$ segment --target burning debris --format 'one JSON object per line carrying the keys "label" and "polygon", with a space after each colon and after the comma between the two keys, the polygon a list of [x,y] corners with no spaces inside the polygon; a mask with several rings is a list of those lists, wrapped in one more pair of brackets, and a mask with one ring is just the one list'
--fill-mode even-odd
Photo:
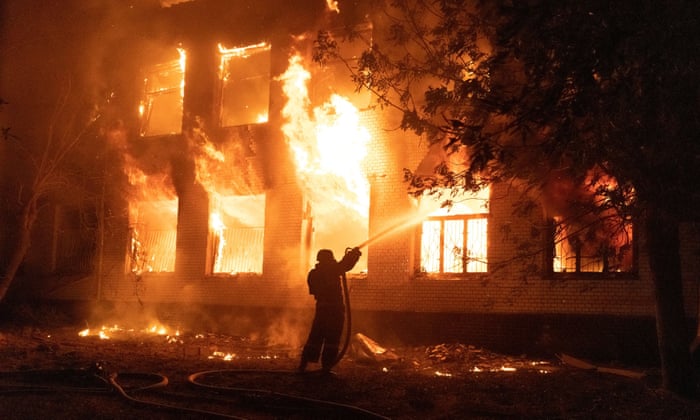
{"label": "burning debris", "polygon": [[[543,374],[550,373],[553,368],[549,361],[534,361],[523,357],[507,356],[488,351],[471,345],[467,345],[458,343],[448,344],[443,343],[426,347],[424,353],[427,359],[431,361],[433,365],[456,364],[460,367],[460,371],[467,371],[475,373],[486,372],[513,372],[519,370],[534,369]],[[442,369],[435,372],[436,376],[452,376],[453,374]]]}

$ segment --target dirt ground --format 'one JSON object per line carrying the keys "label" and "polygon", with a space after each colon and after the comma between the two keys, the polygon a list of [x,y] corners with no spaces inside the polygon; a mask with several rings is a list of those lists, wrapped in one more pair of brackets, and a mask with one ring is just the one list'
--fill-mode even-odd
{"label": "dirt ground", "polygon": [[302,418],[487,419],[700,419],[700,402],[679,399],[658,389],[658,370],[650,368],[595,366],[578,363],[574,358],[545,360],[496,353],[464,343],[441,343],[409,348],[386,348],[369,337],[355,336],[348,351],[329,377],[313,370],[303,374],[295,372],[300,349],[268,344],[263,337],[240,337],[204,332],[170,331],[158,325],[135,328],[114,326],[86,331],[71,325],[20,325],[5,319],[0,325],[0,419],[29,419],[50,418],[73,419],[94,418],[99,419],[234,418],[255,419]]}

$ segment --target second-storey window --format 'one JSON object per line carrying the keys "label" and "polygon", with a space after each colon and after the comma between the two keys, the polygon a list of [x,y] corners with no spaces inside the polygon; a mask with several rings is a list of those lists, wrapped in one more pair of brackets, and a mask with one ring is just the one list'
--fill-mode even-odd
{"label": "second-storey window", "polygon": [[262,42],[258,44],[243,47],[227,48],[219,45],[220,61],[220,125],[225,127],[268,122],[268,116],[270,85],[270,56],[271,49],[270,44]]}
{"label": "second-storey window", "polygon": [[185,68],[186,56],[184,50],[178,49],[180,57],[165,63],[156,65],[148,69],[144,81],[144,93],[139,109],[139,113],[141,125],[140,130],[141,136],[155,136],[181,133],[182,124]]}

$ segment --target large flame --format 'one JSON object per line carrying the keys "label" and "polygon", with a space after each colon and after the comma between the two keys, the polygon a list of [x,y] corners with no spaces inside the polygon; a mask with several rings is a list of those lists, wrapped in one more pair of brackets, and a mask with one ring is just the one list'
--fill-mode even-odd
{"label": "large flame", "polygon": [[173,188],[168,177],[162,176],[148,176],[128,158],[124,169],[127,175],[132,193],[129,202],[129,219],[131,231],[131,240],[129,254],[129,270],[137,274],[145,272],[170,272],[174,270],[175,258],[175,241],[177,225],[177,215],[178,207]]}
{"label": "large flame", "polygon": [[360,124],[360,113],[347,98],[333,94],[326,103],[312,109],[307,84],[311,77],[310,72],[303,67],[301,56],[295,55],[289,59],[289,67],[282,76],[284,92],[288,100],[283,110],[283,114],[287,121],[282,128],[295,159],[298,174],[303,188],[317,206],[329,206],[333,203],[338,203],[345,209],[349,209],[362,218],[367,218],[369,205],[369,185],[362,166],[367,153],[367,147],[370,137],[368,130]]}

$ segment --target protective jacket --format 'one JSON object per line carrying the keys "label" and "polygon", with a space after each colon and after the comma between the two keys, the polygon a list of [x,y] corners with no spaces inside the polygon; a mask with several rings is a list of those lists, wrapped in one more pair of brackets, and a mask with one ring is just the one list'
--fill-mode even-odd
{"label": "protective jacket", "polygon": [[310,294],[314,295],[317,305],[328,306],[344,307],[341,280],[343,274],[351,269],[355,266],[361,255],[359,251],[351,250],[345,254],[339,262],[331,261],[318,262],[315,266],[309,273],[307,279]]}

